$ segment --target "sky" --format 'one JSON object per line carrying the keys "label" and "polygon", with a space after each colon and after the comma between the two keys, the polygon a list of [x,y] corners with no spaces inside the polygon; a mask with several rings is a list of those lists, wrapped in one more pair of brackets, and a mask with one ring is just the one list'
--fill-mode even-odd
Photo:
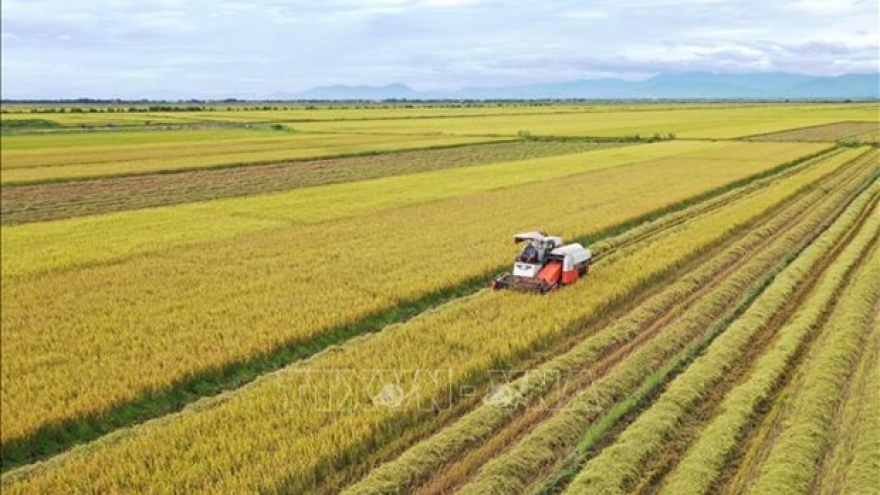
{"label": "sky", "polygon": [[588,1],[452,0],[286,0],[1,0],[2,52],[0,59],[0,97],[14,99],[39,98],[282,98],[315,86],[404,83],[419,91],[516,85],[609,77],[640,79],[667,72],[706,71],[726,73],[787,72],[815,75],[874,72],[880,71],[880,4],[875,0],[603,0]]}

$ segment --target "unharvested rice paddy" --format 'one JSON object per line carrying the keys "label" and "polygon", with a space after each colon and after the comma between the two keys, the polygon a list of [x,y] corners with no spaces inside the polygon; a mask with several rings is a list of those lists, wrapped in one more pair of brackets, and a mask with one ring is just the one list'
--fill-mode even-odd
{"label": "unharvested rice paddy", "polygon": [[[2,143],[0,448],[3,494],[83,493],[352,494],[876,494],[880,481],[880,149],[871,141],[878,125],[876,104],[447,105],[249,108],[220,106],[182,111],[47,112],[23,106],[4,108]],[[592,247],[595,261],[587,278],[545,295],[487,289],[518,253],[509,236],[537,228]]]}

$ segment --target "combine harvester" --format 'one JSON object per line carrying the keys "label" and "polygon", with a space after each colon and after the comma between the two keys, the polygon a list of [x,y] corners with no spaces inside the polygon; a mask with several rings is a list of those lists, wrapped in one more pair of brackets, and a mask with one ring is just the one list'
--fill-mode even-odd
{"label": "combine harvester", "polygon": [[495,290],[507,288],[544,293],[554,290],[563,285],[573,284],[580,278],[588,274],[592,257],[591,251],[576,243],[565,245],[560,237],[547,235],[543,230],[518,234],[514,236],[514,243],[527,242],[522,252],[515,260],[512,273],[504,274],[493,281],[491,287]]}

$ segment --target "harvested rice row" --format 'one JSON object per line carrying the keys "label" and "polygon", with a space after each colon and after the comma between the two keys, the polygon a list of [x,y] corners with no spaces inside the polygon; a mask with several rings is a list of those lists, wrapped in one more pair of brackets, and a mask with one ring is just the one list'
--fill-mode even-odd
{"label": "harvested rice row", "polygon": [[833,447],[820,470],[820,479],[817,483],[815,493],[822,495],[869,495],[875,493],[875,488],[880,486],[880,459],[876,456],[880,449],[880,306],[876,306],[872,327],[858,368],[852,378],[847,397],[840,413],[836,418],[835,441]]}
{"label": "harvested rice row", "polygon": [[[769,399],[790,363],[800,349],[807,334],[813,330],[818,317],[825,308],[836,284],[839,284],[850,265],[858,260],[858,254],[871,242],[870,229],[876,229],[877,217],[863,229],[863,235],[856,239],[823,279],[822,283],[791,322],[779,332],[779,338],[767,352],[755,365],[749,379],[733,389],[719,407],[719,413],[706,427],[665,482],[662,493],[708,493],[720,475],[730,454],[739,442],[742,434],[755,414],[760,403]],[[790,270],[781,276],[767,297],[782,297],[795,286],[794,274],[804,276],[810,273],[823,255],[822,247],[830,246],[835,236],[842,236],[847,222],[855,222],[870,197],[866,194],[841,217],[841,222],[824,235],[793,264]],[[876,184],[869,192],[876,195],[878,191]]]}
{"label": "harvested rice row", "polygon": [[[873,255],[864,257],[865,268],[857,273],[850,288],[836,304],[835,310],[824,330],[830,336],[804,364],[807,374],[792,401],[791,413],[782,424],[769,455],[749,493],[757,495],[781,495],[806,493],[810,489],[817,474],[816,467],[831,440],[828,435],[839,401],[839,392],[847,381],[856,362],[872,323],[875,305],[880,297],[880,250],[875,249]],[[875,226],[880,222],[880,207],[874,213]]]}
{"label": "harvested rice row", "polygon": [[[668,437],[673,435],[682,418],[741,357],[753,337],[770,323],[791,294],[790,290],[814,274],[815,266],[827,252],[811,248],[763,295],[711,345],[707,352],[693,363],[688,369],[672,382],[662,396],[609,446],[587,464],[569,488],[568,493],[626,493],[631,482],[639,478],[641,467],[647,458],[660,450]],[[820,323],[821,315],[832,301],[836,292],[846,281],[845,275],[859,260],[880,226],[880,216],[877,220],[867,227],[862,238],[846,251],[804,307],[808,310],[796,315],[790,325],[812,330]],[[678,487],[672,493],[696,493],[691,487]],[[785,274],[794,283],[792,274],[796,274],[799,282],[786,286]]]}

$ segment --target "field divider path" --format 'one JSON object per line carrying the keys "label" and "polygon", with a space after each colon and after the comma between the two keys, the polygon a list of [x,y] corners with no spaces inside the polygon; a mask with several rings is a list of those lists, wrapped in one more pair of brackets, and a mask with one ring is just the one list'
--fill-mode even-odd
{"label": "field divider path", "polygon": [[[509,419],[506,414],[487,408],[482,408],[482,412],[466,419],[464,424],[441,431],[435,445],[417,446],[400,459],[380,468],[369,475],[365,481],[351,488],[351,493],[368,493],[374,490],[402,492],[402,486],[426,482],[422,478],[428,473],[439,476],[435,471],[440,468],[436,463],[443,463],[442,459],[452,459],[467,445],[472,445],[469,439],[458,447],[453,447],[466,438],[481,439],[471,447],[478,450],[485,447],[484,438]],[[663,308],[678,302],[690,292],[697,290],[705,280],[700,282],[688,275],[687,280],[680,282],[681,288],[672,292],[661,305],[656,302],[642,311],[642,321],[654,322],[662,312]],[[807,211],[807,207],[793,199],[785,202],[790,206],[789,216]],[[856,164],[850,166],[848,171],[833,180],[841,180],[858,172],[864,168]],[[744,251],[728,253],[729,261],[725,261],[725,266],[730,266],[741,256],[746,255]],[[752,244],[760,242],[767,233],[755,233],[749,239]],[[525,386],[530,390],[541,390],[541,383],[535,382]],[[626,339],[619,343],[615,337],[609,343],[613,348],[625,344]],[[634,236],[643,242],[648,236],[643,232],[634,232]],[[607,344],[588,352],[595,357]],[[638,328],[630,330],[627,334],[632,338],[638,334]],[[618,313],[613,317],[609,315],[606,320],[624,317],[625,313]],[[811,195],[818,200],[823,194],[814,191]],[[633,303],[641,303],[647,297],[640,297]],[[782,223],[783,216],[776,215],[778,223]],[[548,365],[553,370],[557,365],[551,361]],[[409,463],[421,467],[404,468]],[[686,218],[693,218],[694,214],[688,213]],[[714,267],[704,277],[715,272]],[[604,253],[609,256],[614,250],[610,250]],[[808,185],[801,192],[812,189]],[[462,430],[461,434],[454,433],[458,429]],[[451,448],[447,453],[440,453]],[[476,456],[480,455],[472,452]]]}
{"label": "field divider path", "polygon": [[[728,329],[705,353],[676,378],[654,403],[615,439],[614,443],[588,462],[572,483],[567,493],[631,493],[635,487],[638,494],[655,480],[658,473],[644,467],[654,456],[664,451],[668,443],[676,438],[683,426],[687,428],[687,415],[698,401],[708,401],[713,388],[720,388],[722,396],[728,388],[722,386],[724,376],[734,366],[748,366],[749,362],[746,358],[755,346],[756,340],[769,341],[761,336],[766,331],[775,334],[813,292],[819,279],[825,284],[812,300],[820,299],[824,304],[810,304],[806,326],[811,327],[821,326],[827,313],[828,304],[842,291],[862,256],[876,237],[878,222],[861,232],[863,223],[876,204],[876,195],[867,193],[868,206],[859,210],[860,215],[855,224],[827,254],[816,260],[813,251],[806,256],[813,262],[810,270],[803,272],[806,276],[794,293],[785,298],[777,296],[772,289],[755,302],[753,311],[748,312]],[[841,251],[852,246],[838,265],[840,269],[823,276]],[[856,233],[861,233],[866,242],[851,243]]]}
{"label": "field divider path", "polygon": [[[355,323],[334,328],[308,341],[296,341],[243,362],[230,363],[221,368],[194,374],[191,378],[167,389],[150,393],[135,401],[125,403],[107,412],[41,428],[29,437],[5,442],[0,447],[0,466],[3,471],[62,452],[77,444],[93,440],[117,429],[134,425],[150,419],[175,412],[198,399],[241,387],[260,375],[282,368],[356,336],[380,331],[387,326],[404,322],[434,307],[477,292],[486,287],[494,275],[508,267],[497,267],[492,270],[475,276],[459,284],[441,289],[413,299],[400,301],[395,307],[374,314]],[[612,237],[626,237],[626,233],[633,232],[640,240],[672,228],[665,223],[681,224],[681,217],[692,218],[694,214],[689,209],[712,211],[726,204],[731,200],[728,196],[739,197],[741,188],[752,192],[771,185],[779,173],[793,173],[791,169],[800,170],[837,153],[820,153],[778,166],[609,228],[592,235],[575,239],[586,244],[593,244]],[[606,256],[616,248],[599,248],[597,257]]]}
{"label": "field divider path", "polygon": [[[647,383],[656,389],[675,376],[702,349],[725,330],[751,303],[772,280],[775,273],[784,268],[791,259],[783,254],[789,250],[784,242],[781,253],[768,253],[748,261],[697,304],[687,309],[677,321],[646,346],[629,355],[624,363],[610,374],[595,382],[591,392],[599,397],[602,411],[630,395],[629,385],[619,388],[625,383],[636,387],[641,383]],[[471,482],[463,487],[461,493],[499,493],[507,491],[521,491],[543,478],[548,467],[564,458],[578,432],[585,430],[584,422],[599,418],[595,411],[584,412],[578,407],[569,406],[542,423],[512,449],[497,457],[483,468]],[[669,362],[662,373],[648,377],[656,362]],[[598,400],[582,393],[569,401],[574,404]],[[834,217],[833,213],[825,212],[818,220]],[[853,195],[846,195],[842,201],[847,204]],[[837,203],[830,203],[833,212],[837,210]],[[728,307],[731,300],[739,300],[732,307]],[[584,432],[595,438],[595,432]],[[802,248],[809,241],[800,243]]]}

